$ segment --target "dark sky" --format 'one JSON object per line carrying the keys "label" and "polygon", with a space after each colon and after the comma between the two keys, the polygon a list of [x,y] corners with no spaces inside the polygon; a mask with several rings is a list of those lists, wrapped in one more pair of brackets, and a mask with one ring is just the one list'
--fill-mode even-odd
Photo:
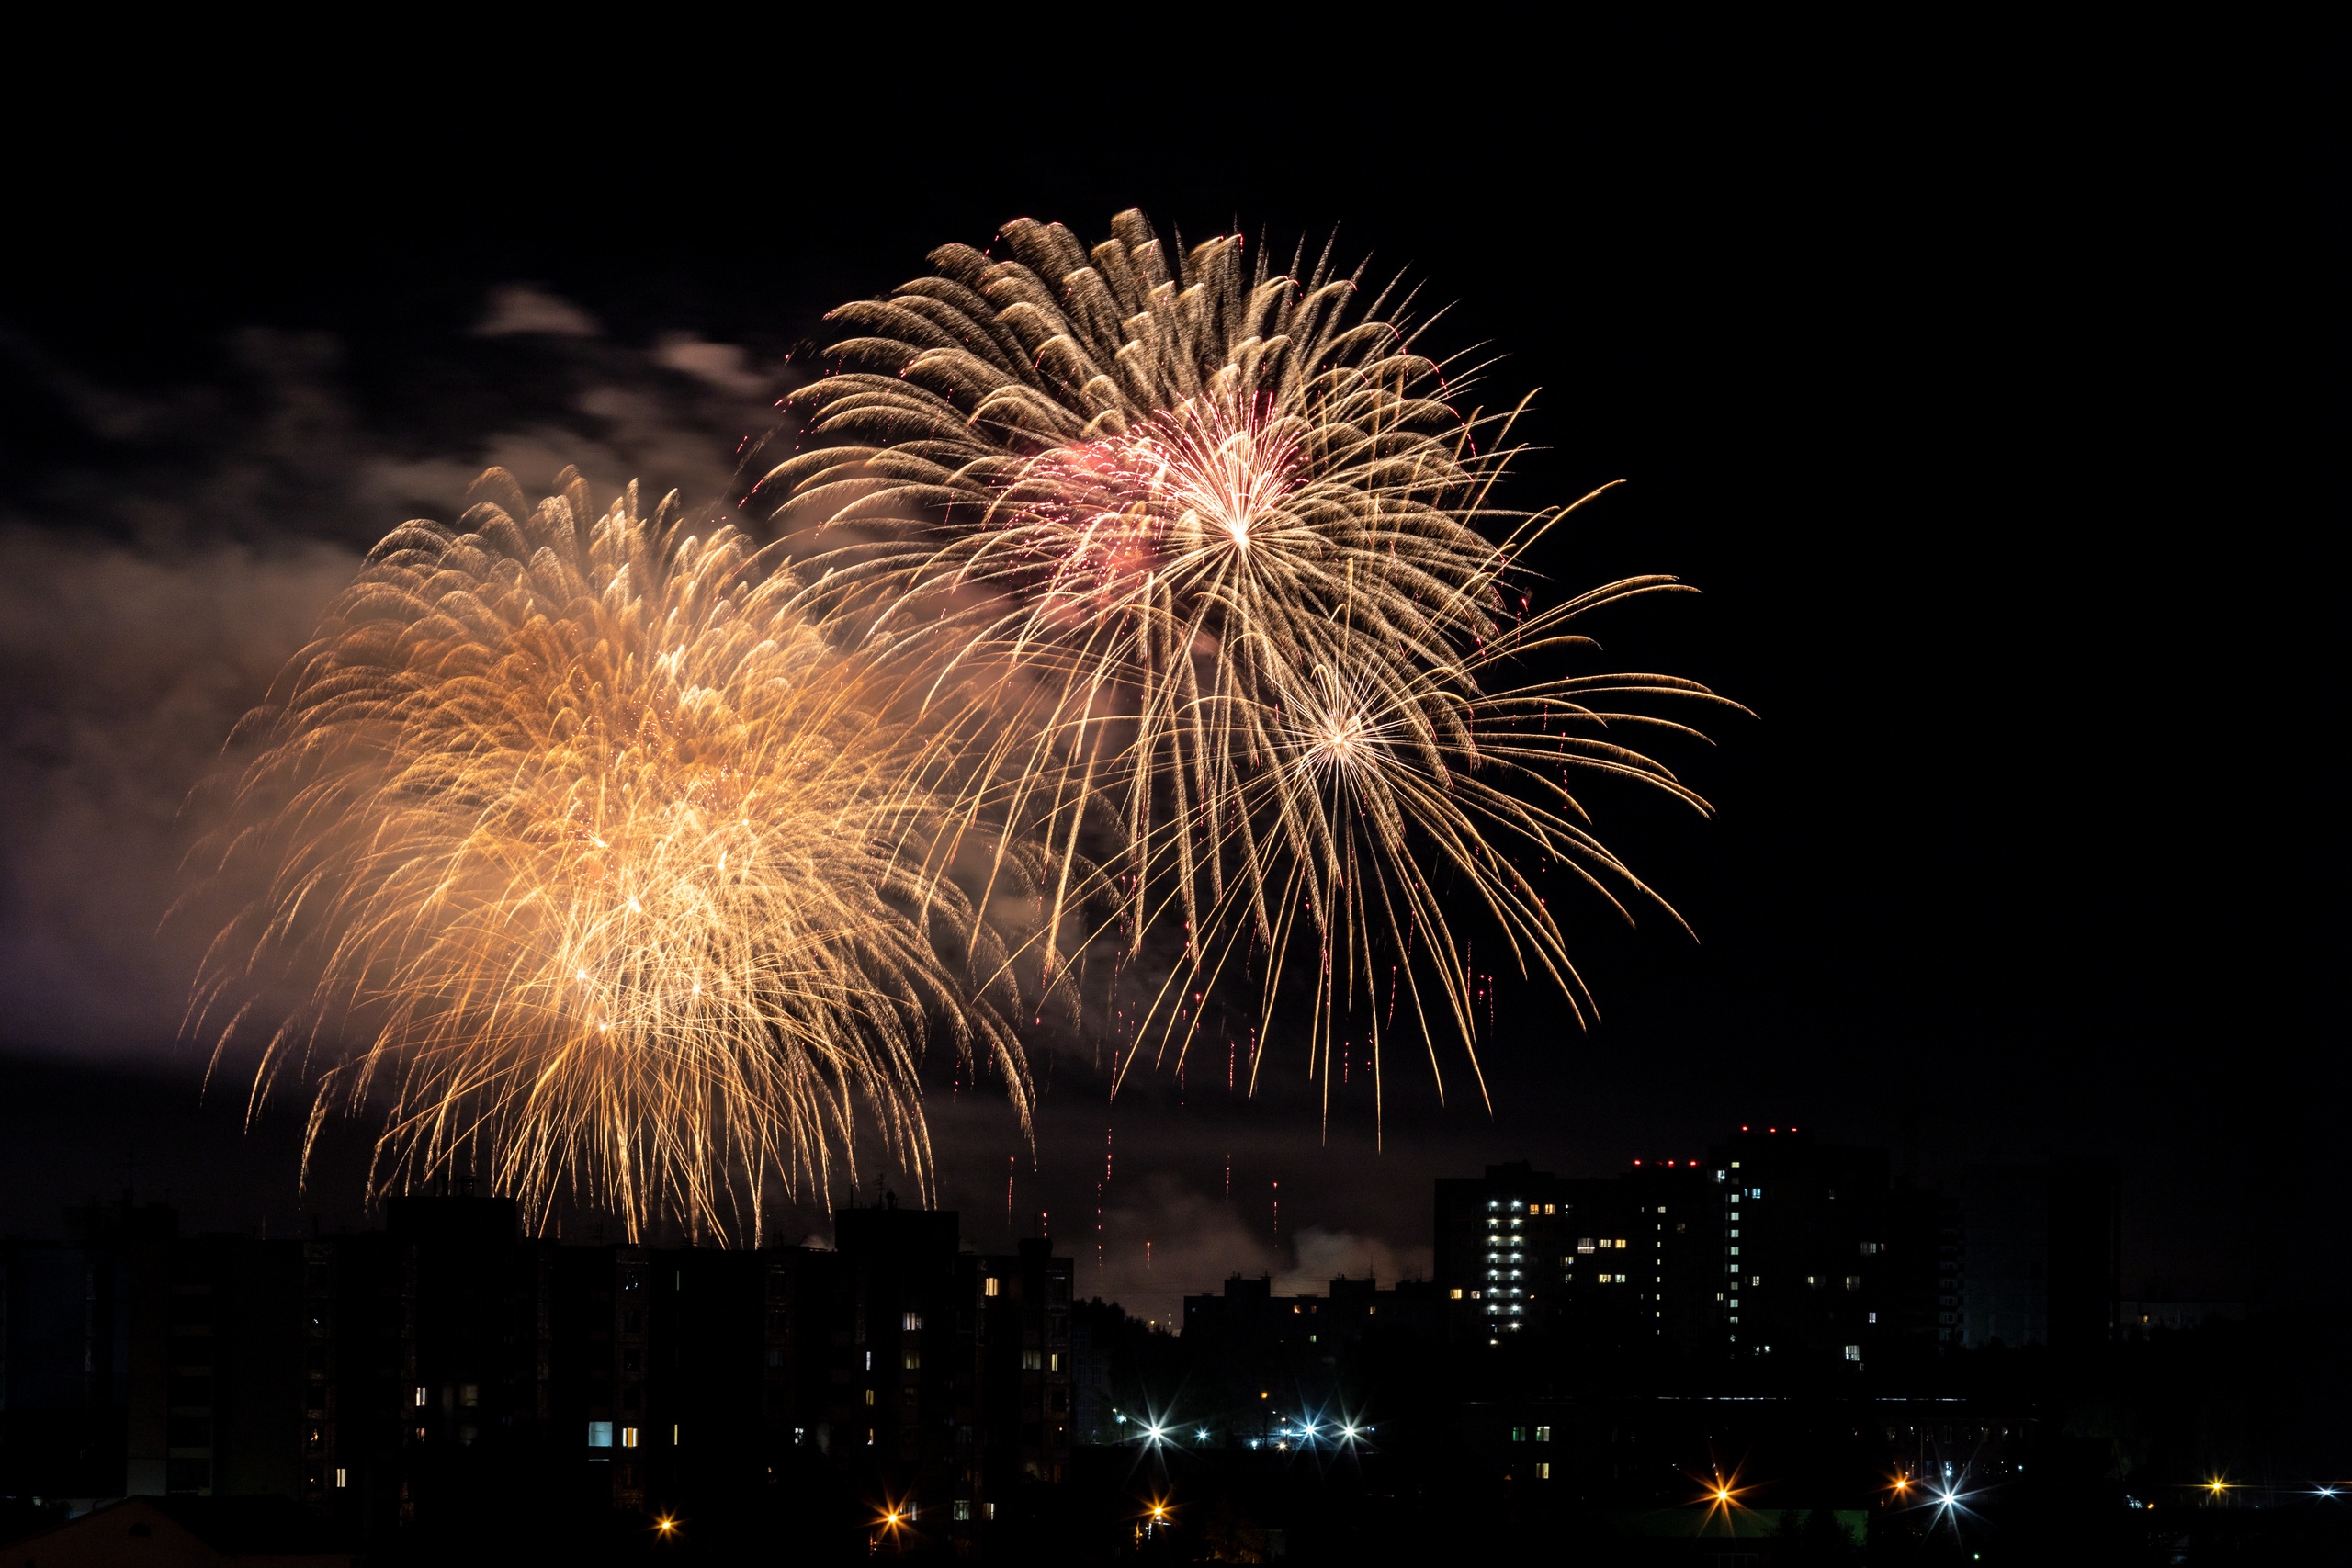
{"label": "dark sky", "polygon": [[[47,1231],[58,1202],[136,1175],[212,1226],[356,1210],[356,1169],[338,1144],[298,1201],[289,1122],[243,1134],[234,1085],[197,1104],[201,1053],[173,1041],[188,954],[159,919],[187,825],[173,815],[204,758],[368,543],[405,515],[439,511],[491,460],[542,484],[560,462],[728,500],[734,457],[830,306],[914,276],[927,249],[1028,214],[1098,237],[1126,205],[1192,239],[1236,222],[1280,245],[1326,236],[1452,307],[1427,343],[1494,353],[1493,396],[1542,389],[1514,496],[1534,505],[1629,481],[1562,530],[1537,565],[1564,589],[1654,570],[1703,589],[1601,624],[1612,662],[1693,674],[1753,708],[1689,767],[1721,815],[1707,823],[1604,795],[1601,829],[1698,930],[1577,928],[1604,1021],[1578,1034],[1543,994],[1506,987],[1486,1062],[1496,1106],[1396,1088],[1384,1152],[1354,1092],[1324,1133],[1295,1088],[1233,1102],[1219,1062],[1108,1103],[1086,1059],[1060,1060],[1014,1203],[1092,1255],[1093,1184],[1114,1146],[1099,1283],[1157,1312],[1233,1268],[1388,1273],[1426,1260],[1430,1177],[1521,1156],[1577,1175],[1692,1155],[1740,1122],[1889,1145],[1925,1176],[2050,1149],[2113,1156],[2126,1178],[2127,1289],[2306,1300],[2346,1285],[2324,1186],[2343,1143],[2342,533],[2344,85],[2335,39],[1835,37],[1390,39],[1361,57],[1269,37],[1200,56],[1029,59],[982,71],[940,42],[886,65],[708,41],[626,84],[584,68],[436,67],[404,79],[133,76],[90,113],[41,121],[0,294],[0,1228]],[[936,1117],[946,1192],[983,1244],[1003,1235],[1007,1119],[960,1100]]]}

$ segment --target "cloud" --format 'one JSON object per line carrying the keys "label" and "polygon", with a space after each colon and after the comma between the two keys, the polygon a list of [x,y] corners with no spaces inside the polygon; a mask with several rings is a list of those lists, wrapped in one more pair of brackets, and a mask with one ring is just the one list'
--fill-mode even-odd
{"label": "cloud", "polygon": [[[0,1049],[119,1060],[172,1053],[205,931],[163,917],[187,886],[182,862],[206,825],[190,799],[238,717],[256,703],[374,541],[411,516],[455,520],[474,476],[496,463],[534,491],[577,464],[602,500],[633,479],[705,506],[734,493],[736,442],[773,416],[740,348],[673,336],[653,346],[613,342],[580,308],[544,291],[511,285],[493,290],[475,331],[401,345],[413,359],[389,384],[362,389],[344,341],[330,333],[247,328],[226,336],[212,374],[171,385],[115,385],[15,333],[0,344],[87,443],[14,486],[0,517]],[[521,338],[492,348],[481,335]],[[430,399],[400,389],[432,385]]]}
{"label": "cloud", "polygon": [[770,378],[750,368],[746,351],[739,344],[705,341],[692,334],[668,334],[653,351],[656,362],[725,391],[745,396],[760,396],[771,386]]}
{"label": "cloud", "polygon": [[556,294],[528,284],[510,284],[492,289],[483,313],[472,330],[476,336],[492,337],[531,334],[575,337],[600,337],[603,326],[585,310]]}
{"label": "cloud", "polygon": [[1338,1275],[1392,1282],[1402,1277],[1427,1277],[1430,1249],[1348,1229],[1313,1225],[1277,1239],[1233,1202],[1186,1185],[1179,1175],[1161,1168],[1145,1175],[1140,1190],[1105,1206],[1099,1220],[1083,1213],[1075,1225],[1057,1224],[1057,1243],[1075,1258],[1077,1293],[1118,1301],[1132,1314],[1181,1328],[1183,1295],[1217,1292],[1229,1276],[1267,1276],[1277,1294],[1322,1294]]}
{"label": "cloud", "polygon": [[234,544],[160,558],[126,547],[51,537],[20,527],[0,532],[0,1014],[8,1042],[40,1051],[107,1055],[153,1052],[175,1035],[204,932],[163,924],[201,817],[187,810],[190,792],[216,761],[225,737],[358,565],[352,551],[313,541],[268,551]]}

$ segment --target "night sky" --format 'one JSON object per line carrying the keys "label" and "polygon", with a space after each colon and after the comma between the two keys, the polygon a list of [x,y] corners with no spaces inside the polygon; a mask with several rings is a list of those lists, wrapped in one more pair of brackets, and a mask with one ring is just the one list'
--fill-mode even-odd
{"label": "night sky", "polygon": [[2343,180],[2340,51],[2288,41],[1670,37],[1393,47],[1306,71],[1292,48],[1191,76],[1058,58],[967,84],[944,49],[872,69],[837,61],[751,66],[718,40],[660,81],[439,66],[405,84],[121,82],[107,110],[40,127],[0,310],[0,1229],[50,1234],[60,1204],[134,1181],[203,1228],[358,1223],[362,1139],[331,1132],[308,1195],[295,1191],[298,1096],[247,1131],[234,1065],[198,1100],[205,1052],[175,1037],[199,935],[168,926],[189,785],[368,544],[408,515],[453,516],[471,474],[493,461],[542,486],[562,463],[723,504],[743,493],[734,457],[827,339],[823,310],[918,275],[925,250],[1031,215],[1097,238],[1131,204],[1193,241],[1236,223],[1286,254],[1300,238],[1419,284],[1433,349],[1488,357],[1487,401],[1541,389],[1510,499],[1535,506],[1628,481],[1570,520],[1533,563],[1562,592],[1635,571],[1673,572],[1704,592],[1618,610],[1599,626],[1611,664],[1689,673],[1752,708],[1674,761],[1720,808],[1713,821],[1600,791],[1602,834],[1686,915],[1698,942],[1655,917],[1628,933],[1588,908],[1572,925],[1603,1021],[1579,1034],[1554,997],[1506,981],[1485,1055],[1491,1111],[1453,1057],[1443,1106],[1400,1052],[1380,1151],[1359,1074],[1323,1125],[1280,1041],[1258,1101],[1227,1094],[1223,1045],[1110,1101],[1089,1053],[1043,1059],[1035,1162],[985,1092],[934,1106],[944,1195],[982,1246],[1003,1241],[1008,1155],[1020,1232],[1045,1212],[1094,1291],[1157,1314],[1237,1269],[1305,1280],[1428,1266],[1430,1179],[1517,1156],[1578,1176],[1688,1156],[1743,1122],[1884,1145],[1924,1178],[2049,1150],[2114,1157],[2125,1180],[2127,1292],[2317,1304],[2349,1285],[2328,1188],[2343,1146]]}

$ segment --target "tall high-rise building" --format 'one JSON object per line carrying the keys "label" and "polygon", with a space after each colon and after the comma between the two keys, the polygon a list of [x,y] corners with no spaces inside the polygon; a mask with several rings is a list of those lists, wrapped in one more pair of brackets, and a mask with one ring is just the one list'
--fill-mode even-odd
{"label": "tall high-rise building", "polygon": [[1893,1343],[1903,1331],[1897,1306],[1894,1234],[1888,1156],[1884,1150],[1825,1145],[1799,1129],[1742,1129],[1712,1150],[1709,1163],[1722,1220],[1722,1272],[1725,1292],[1723,1343],[1735,1359],[1789,1358],[1862,1363],[1877,1347]]}
{"label": "tall high-rise building", "polygon": [[1969,1348],[2044,1346],[2068,1351],[2108,1343],[2116,1336],[2115,1304],[2120,1293],[2120,1202],[2114,1168],[2095,1162],[2062,1161],[1980,1167],[1952,1183],[1951,1266],[1947,1276],[1951,1341]]}
{"label": "tall high-rise building", "polygon": [[1521,1162],[1488,1166],[1482,1179],[1439,1179],[1435,1195],[1435,1275],[1459,1331],[1496,1339],[1549,1331],[1565,1303],[1562,1260],[1572,1255],[1574,1226],[1598,1223],[1589,1214],[1579,1219],[1575,1211],[1577,1184]]}

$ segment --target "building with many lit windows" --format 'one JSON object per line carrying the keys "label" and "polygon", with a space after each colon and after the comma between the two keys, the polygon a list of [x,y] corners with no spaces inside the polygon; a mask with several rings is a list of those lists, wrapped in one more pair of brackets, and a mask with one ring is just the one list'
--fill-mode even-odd
{"label": "building with many lit windows", "polygon": [[1563,1303],[1559,1260],[1572,1253],[1575,1223],[1573,1188],[1597,1184],[1567,1182],[1521,1162],[1488,1167],[1483,1179],[1442,1179],[1436,1183],[1435,1278],[1459,1333],[1482,1333],[1494,1339],[1545,1332]]}

